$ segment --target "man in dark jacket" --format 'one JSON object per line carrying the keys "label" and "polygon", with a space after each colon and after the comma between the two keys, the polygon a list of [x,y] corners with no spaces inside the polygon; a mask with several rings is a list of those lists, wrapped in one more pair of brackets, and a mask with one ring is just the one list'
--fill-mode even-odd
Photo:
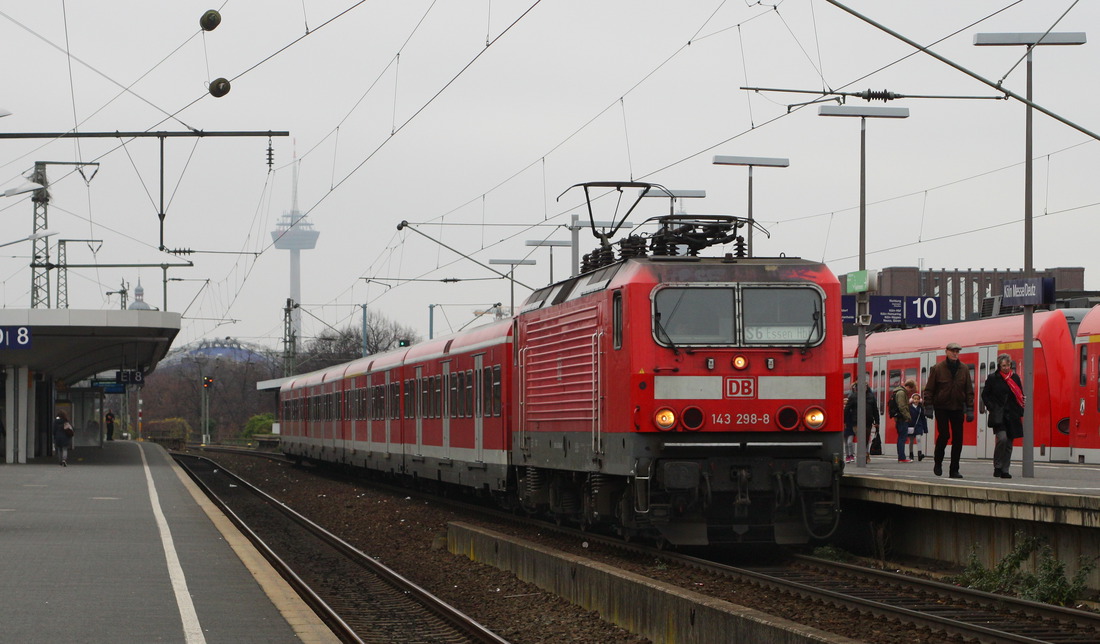
{"label": "man in dark jacket", "polygon": [[[864,442],[866,461],[870,463],[870,452],[871,432],[872,426],[877,432],[879,425],[879,420],[880,415],[875,396],[869,386],[865,384],[864,391],[866,414],[865,440]],[[855,383],[853,383],[853,389],[847,400],[844,411],[845,424],[855,428],[857,421],[857,408],[858,398],[855,394]]]}
{"label": "man in dark jacket", "polygon": [[938,476],[942,475],[942,466],[947,444],[951,442],[950,478],[963,479],[959,469],[959,462],[963,446],[963,418],[968,422],[974,421],[974,383],[969,367],[959,360],[961,346],[956,343],[949,343],[945,350],[946,359],[929,369],[924,391],[925,413],[930,418],[935,418],[936,436],[934,458],[934,473]]}

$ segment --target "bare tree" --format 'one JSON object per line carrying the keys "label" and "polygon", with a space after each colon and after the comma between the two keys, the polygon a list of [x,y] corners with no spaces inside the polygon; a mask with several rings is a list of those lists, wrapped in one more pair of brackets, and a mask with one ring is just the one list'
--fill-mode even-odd
{"label": "bare tree", "polygon": [[[343,363],[363,356],[362,330],[353,323],[342,329],[329,329],[314,337],[298,355],[298,371],[304,373]],[[379,353],[397,347],[402,340],[412,343],[419,341],[419,337],[411,327],[401,325],[379,313],[368,310],[367,354]]]}

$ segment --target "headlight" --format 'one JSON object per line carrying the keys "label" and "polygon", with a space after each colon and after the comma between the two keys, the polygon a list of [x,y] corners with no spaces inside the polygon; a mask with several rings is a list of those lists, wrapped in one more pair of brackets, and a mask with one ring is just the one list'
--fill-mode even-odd
{"label": "headlight", "polygon": [[654,415],[654,422],[660,431],[666,431],[672,429],[675,425],[677,421],[676,415],[674,411],[668,408],[660,408]]}
{"label": "headlight", "polygon": [[811,407],[804,412],[803,417],[803,422],[806,427],[811,430],[819,430],[825,425],[825,413],[820,407]]}
{"label": "headlight", "polygon": [[737,370],[743,370],[748,367],[748,358],[742,355],[738,355],[731,359],[733,360],[731,362],[733,368]]}

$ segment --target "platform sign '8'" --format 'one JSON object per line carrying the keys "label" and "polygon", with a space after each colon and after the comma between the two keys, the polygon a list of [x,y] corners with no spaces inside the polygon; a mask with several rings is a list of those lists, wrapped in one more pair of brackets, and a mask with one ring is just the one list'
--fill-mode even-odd
{"label": "platform sign '8'", "polygon": [[31,348],[31,331],[29,327],[23,326],[18,327],[0,327],[0,349],[27,349]]}

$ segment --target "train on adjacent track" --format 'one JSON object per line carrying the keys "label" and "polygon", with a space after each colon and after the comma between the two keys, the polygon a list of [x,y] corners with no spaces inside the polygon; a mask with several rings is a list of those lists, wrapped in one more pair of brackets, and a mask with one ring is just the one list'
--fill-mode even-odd
{"label": "train on adjacent track", "polygon": [[[746,257],[739,229],[753,223],[740,217],[672,214],[652,219],[656,230],[609,243],[622,223],[603,229],[590,222],[600,244],[579,274],[534,291],[510,319],[291,378],[280,389],[281,450],[293,458],[348,465],[421,484],[444,484],[494,498],[502,505],[590,528],[676,545],[744,543],[798,544],[829,536],[839,522],[839,480],[842,474],[843,385],[839,279],[823,264],[791,257]],[[635,181],[582,184],[586,191],[638,189],[641,197],[664,188]],[[736,251],[719,257],[701,257],[700,250],[731,243]]]}
{"label": "train on adjacent track", "polygon": [[[1100,313],[1099,307],[1092,309],[1059,309],[1035,312],[1033,320],[1033,387],[1032,398],[1034,457],[1036,461],[1100,463],[1100,410],[1097,406],[1097,357],[1100,353]],[[992,458],[995,441],[994,431],[988,427],[985,408],[981,403],[981,392],[988,375],[996,371],[996,356],[1007,352],[1023,370],[1023,324],[1020,315],[981,319],[944,325],[875,333],[867,337],[865,370],[879,406],[883,441],[892,445],[897,439],[895,424],[885,418],[886,398],[894,387],[908,380],[914,380],[922,390],[927,370],[944,356],[944,347],[953,341],[964,347],[958,357],[972,372],[974,383],[975,416],[973,421],[964,423],[964,458]],[[857,363],[857,338],[850,336],[844,339],[845,390],[855,378]],[[927,440],[931,449],[933,431]],[[1017,449],[1016,459],[1023,457]]]}

